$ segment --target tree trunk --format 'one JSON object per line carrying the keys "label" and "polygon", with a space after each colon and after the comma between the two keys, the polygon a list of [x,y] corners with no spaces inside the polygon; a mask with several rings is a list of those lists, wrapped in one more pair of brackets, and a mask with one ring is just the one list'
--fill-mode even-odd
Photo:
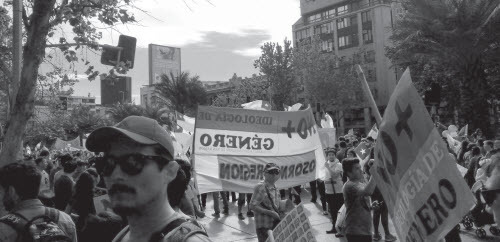
{"label": "tree trunk", "polygon": [[29,27],[26,29],[27,33],[27,40],[23,52],[23,64],[22,68],[19,88],[12,107],[12,111],[8,121],[9,124],[5,134],[5,139],[4,147],[0,155],[0,167],[16,161],[17,157],[22,145],[22,141],[26,126],[33,113],[38,70],[45,54],[46,39],[50,28],[49,23],[50,16],[56,0],[34,1],[33,11]]}

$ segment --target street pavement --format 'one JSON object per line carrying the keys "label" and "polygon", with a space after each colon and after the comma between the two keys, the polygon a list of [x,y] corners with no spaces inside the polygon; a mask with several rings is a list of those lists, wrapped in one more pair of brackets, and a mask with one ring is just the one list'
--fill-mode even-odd
{"label": "street pavement", "polygon": [[[233,241],[250,242],[257,242],[255,230],[254,218],[247,218],[246,213],[247,210],[246,203],[243,212],[246,220],[239,220],[237,216],[237,202],[229,202],[229,215],[223,215],[222,213],[220,218],[215,218],[211,215],[214,214],[212,197],[210,194],[207,198],[206,217],[199,220],[206,228],[210,238],[215,242]],[[346,238],[337,238],[332,234],[326,234],[326,231],[331,229],[331,223],[328,215],[323,215],[319,198],[317,203],[310,203],[311,195],[303,189],[301,196],[303,204],[310,220],[316,240],[319,242],[327,241],[332,242],[346,242]],[[490,241],[500,241],[500,237],[493,237],[489,231],[489,226],[484,227],[488,236],[484,239],[478,239],[473,230],[464,230],[462,225],[461,237],[463,242]],[[389,220],[391,233],[397,236],[391,220]],[[382,226],[380,225],[379,231],[383,234]],[[222,212],[222,201],[220,204]]]}

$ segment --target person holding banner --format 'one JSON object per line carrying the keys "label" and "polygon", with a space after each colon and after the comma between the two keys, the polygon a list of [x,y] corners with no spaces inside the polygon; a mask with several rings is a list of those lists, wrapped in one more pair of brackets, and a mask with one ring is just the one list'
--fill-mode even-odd
{"label": "person holding banner", "polygon": [[343,191],[344,201],[346,209],[345,228],[345,234],[348,242],[372,242],[372,220],[370,201],[369,197],[374,191],[376,184],[372,175],[367,184],[365,181],[359,159],[355,158],[347,158],[342,161],[342,168],[349,180],[344,184]]}
{"label": "person holding banner", "polygon": [[[273,163],[267,163],[264,169],[264,180],[255,186],[253,195],[250,204],[250,209],[254,211],[255,215],[255,220],[256,232],[259,242],[265,242],[268,237],[268,230],[273,230],[275,227],[285,215],[285,202],[280,199],[279,192],[275,185],[280,176],[280,167]],[[290,204],[292,203],[289,198],[286,203]]]}
{"label": "person holding banner", "polygon": [[328,150],[326,153],[327,157],[327,161],[325,165],[327,170],[324,183],[325,183],[326,202],[328,203],[328,210],[330,214],[332,221],[332,229],[325,232],[328,234],[336,234],[335,237],[342,237],[344,236],[336,231],[335,225],[337,218],[338,212],[344,202],[343,200],[342,187],[343,186],[342,175],[343,172],[341,163],[336,159],[336,155],[334,150]]}

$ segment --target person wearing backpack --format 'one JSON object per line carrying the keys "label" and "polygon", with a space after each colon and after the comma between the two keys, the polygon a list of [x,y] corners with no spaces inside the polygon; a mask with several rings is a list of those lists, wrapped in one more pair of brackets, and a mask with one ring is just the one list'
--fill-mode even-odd
{"label": "person wearing backpack", "polygon": [[169,133],[155,120],[149,118],[136,116],[130,116],[114,126],[103,127],[95,130],[87,137],[86,148],[91,152],[103,152],[104,156],[95,161],[97,171],[104,179],[110,200],[110,206],[116,214],[126,218],[128,225],[114,238],[113,242],[154,242],[165,241],[174,242],[178,241],[197,242],[210,241],[205,230],[197,221],[175,211],[174,207],[178,206],[188,184],[186,176],[178,163],[174,161],[174,147]]}
{"label": "person wearing backpack", "polygon": [[69,215],[53,208],[45,207],[38,198],[41,179],[41,175],[37,168],[31,165],[16,163],[12,163],[0,168],[0,197],[3,197],[3,204],[5,208],[9,213],[0,219],[0,241],[31,241],[35,242],[42,241],[46,241],[63,242],[61,241],[73,242],[77,241],[75,225]]}

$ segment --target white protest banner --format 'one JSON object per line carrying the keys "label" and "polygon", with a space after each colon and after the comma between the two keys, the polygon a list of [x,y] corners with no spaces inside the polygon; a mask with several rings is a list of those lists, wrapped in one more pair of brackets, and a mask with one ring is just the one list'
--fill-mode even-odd
{"label": "white protest banner", "polygon": [[461,221],[462,217],[470,210],[474,203],[471,191],[457,168],[455,160],[448,153],[446,145],[434,125],[420,96],[411,81],[409,70],[407,69],[396,86],[388,104],[381,124],[375,149],[376,162],[371,171],[388,207],[400,241],[410,241],[415,242],[426,241],[437,241],[442,238]]}
{"label": "white protest banner", "polygon": [[225,190],[252,194],[254,186],[263,178],[263,171],[265,164],[273,162],[281,167],[280,178],[276,184],[277,188],[287,188],[306,183],[316,179],[322,175],[325,159],[317,129],[311,109],[289,112],[267,111],[199,106],[196,120],[194,144],[195,166],[198,188],[201,193]]}
{"label": "white protest banner", "polygon": [[323,148],[333,148],[336,142],[336,129],[334,128],[319,128],[318,130],[320,138]]}
{"label": "white protest banner", "polygon": [[[300,204],[289,212],[280,222],[273,231],[274,242],[279,242],[294,241],[301,242],[316,242],[315,238],[312,231],[312,227],[305,210],[302,204]],[[269,238],[266,242],[270,242]]]}

